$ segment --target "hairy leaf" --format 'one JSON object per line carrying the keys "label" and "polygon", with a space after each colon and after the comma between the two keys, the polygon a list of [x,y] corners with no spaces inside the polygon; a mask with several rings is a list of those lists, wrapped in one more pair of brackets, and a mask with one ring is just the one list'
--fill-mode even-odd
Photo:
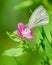
{"label": "hairy leaf", "polygon": [[14,48],[12,48],[8,50],[6,50],[3,54],[3,55],[12,56],[21,56],[21,55],[30,51],[31,51],[31,47],[30,49],[29,45],[27,45],[23,44],[25,45],[21,44],[20,45]]}
{"label": "hairy leaf", "polygon": [[21,39],[16,35],[14,33],[8,32],[7,31],[7,36],[8,34],[9,38],[16,42],[18,42],[23,43]]}

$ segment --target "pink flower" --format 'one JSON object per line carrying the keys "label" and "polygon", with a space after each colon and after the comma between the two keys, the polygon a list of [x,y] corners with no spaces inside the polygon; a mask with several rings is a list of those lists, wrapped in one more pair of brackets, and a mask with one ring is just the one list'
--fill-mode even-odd
{"label": "pink flower", "polygon": [[20,30],[16,30],[17,33],[19,37],[24,37],[30,39],[32,38],[32,29],[31,29],[27,27],[24,27],[26,26],[22,23],[18,23],[18,29]]}

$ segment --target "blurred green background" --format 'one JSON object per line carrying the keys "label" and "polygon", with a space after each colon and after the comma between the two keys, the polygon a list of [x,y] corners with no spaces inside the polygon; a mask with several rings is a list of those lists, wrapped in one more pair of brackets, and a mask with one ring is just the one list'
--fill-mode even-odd
{"label": "blurred green background", "polygon": [[[3,56],[2,53],[6,50],[14,47],[18,44],[17,43],[13,41],[7,36],[6,32],[9,31],[15,31],[13,30],[17,29],[17,23],[20,22],[24,22],[26,24],[28,21],[31,14],[30,8],[32,11],[40,5],[42,5],[46,8],[48,13],[50,17],[50,21],[48,25],[46,27],[45,25],[45,30],[46,30],[47,28],[48,32],[46,31],[45,31],[46,33],[48,35],[48,39],[50,43],[52,39],[49,33],[50,32],[48,31],[52,32],[52,0],[0,0],[0,65],[42,65],[40,63],[42,60],[38,54],[35,54],[34,56],[33,52],[28,53],[23,55],[19,57],[17,57],[17,63],[16,60],[14,57]],[[41,27],[38,28],[37,29],[36,27],[35,32],[39,33],[38,29],[39,30],[40,29],[41,31]],[[50,65],[52,65],[52,61],[50,59]],[[34,40],[33,42],[32,40],[28,42],[31,42],[32,41],[33,44]]]}

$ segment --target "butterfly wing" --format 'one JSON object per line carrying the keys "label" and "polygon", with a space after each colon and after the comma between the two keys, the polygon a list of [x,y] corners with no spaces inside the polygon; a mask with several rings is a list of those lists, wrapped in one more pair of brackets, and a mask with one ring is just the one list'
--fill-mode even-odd
{"label": "butterfly wing", "polygon": [[46,12],[46,11],[43,6],[39,6],[32,14],[30,17],[28,25],[28,27],[32,28],[37,26],[46,25],[49,21],[49,17],[47,13]]}

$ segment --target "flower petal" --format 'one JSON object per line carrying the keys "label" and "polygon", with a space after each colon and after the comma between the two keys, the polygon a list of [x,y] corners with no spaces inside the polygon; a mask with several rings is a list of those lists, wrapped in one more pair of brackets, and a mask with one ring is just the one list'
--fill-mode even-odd
{"label": "flower petal", "polygon": [[17,33],[19,37],[22,37],[21,31],[19,30],[14,31]]}
{"label": "flower petal", "polygon": [[20,31],[24,30],[25,26],[23,23],[18,23],[18,27]]}
{"label": "flower petal", "polygon": [[29,28],[25,28],[22,32],[23,37],[25,37],[29,39],[33,38],[32,37],[32,30]]}
{"label": "flower petal", "polygon": [[26,34],[31,33],[32,30],[29,28],[25,28],[22,32],[22,34]]}
{"label": "flower petal", "polygon": [[32,39],[33,35],[32,37],[32,33],[30,33],[23,36],[27,38],[29,39]]}

